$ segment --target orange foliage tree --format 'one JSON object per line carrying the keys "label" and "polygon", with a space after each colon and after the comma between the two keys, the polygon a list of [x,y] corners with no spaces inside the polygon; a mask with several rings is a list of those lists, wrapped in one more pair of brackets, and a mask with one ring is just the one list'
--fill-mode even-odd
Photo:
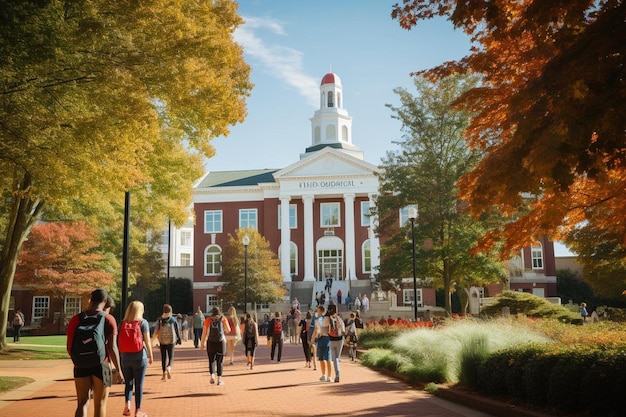
{"label": "orange foliage tree", "polygon": [[455,73],[473,73],[481,76],[481,84],[462,95],[455,104],[475,114],[466,133],[468,144],[486,151],[486,157],[460,181],[461,195],[470,202],[472,212],[478,214],[494,206],[512,221],[485,235],[480,245],[487,247],[503,236],[507,242],[502,251],[503,256],[543,235],[564,239],[586,225],[603,232],[610,230],[616,244],[626,248],[626,107],[625,103],[626,3],[620,0],[488,1],[432,0],[405,0],[393,7],[392,18],[397,19],[402,27],[410,29],[420,21],[442,15],[470,35],[473,42],[471,53],[459,61],[449,62],[421,73],[436,79]]}
{"label": "orange foliage tree", "polygon": [[93,230],[85,222],[60,222],[34,225],[29,238],[23,245],[19,258],[15,278],[16,283],[27,287],[40,289],[60,300],[70,296],[81,296],[98,287],[109,287],[113,281],[113,275],[99,268],[103,257],[98,251],[99,241]]}

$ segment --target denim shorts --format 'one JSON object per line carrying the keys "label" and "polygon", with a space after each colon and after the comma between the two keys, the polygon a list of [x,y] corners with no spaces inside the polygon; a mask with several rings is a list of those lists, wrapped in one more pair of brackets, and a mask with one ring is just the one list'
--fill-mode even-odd
{"label": "denim shorts", "polygon": [[319,360],[324,361],[331,361],[330,348],[330,338],[327,336],[321,336],[317,341],[317,356]]}

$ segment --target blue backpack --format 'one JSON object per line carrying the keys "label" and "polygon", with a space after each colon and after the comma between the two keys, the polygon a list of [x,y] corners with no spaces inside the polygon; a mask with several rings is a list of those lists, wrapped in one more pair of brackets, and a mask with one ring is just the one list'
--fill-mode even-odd
{"label": "blue backpack", "polygon": [[85,311],[79,314],[79,323],[75,331],[71,351],[71,358],[75,366],[79,368],[89,368],[96,367],[103,363],[106,357],[105,317],[107,312],[100,312],[90,317]]}

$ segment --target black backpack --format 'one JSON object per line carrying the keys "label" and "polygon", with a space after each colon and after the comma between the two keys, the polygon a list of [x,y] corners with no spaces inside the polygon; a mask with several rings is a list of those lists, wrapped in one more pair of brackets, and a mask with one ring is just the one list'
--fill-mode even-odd
{"label": "black backpack", "polygon": [[208,342],[222,342],[224,339],[224,333],[222,321],[222,316],[215,318],[211,317],[211,322],[209,327]]}
{"label": "black backpack", "polygon": [[99,366],[105,360],[106,355],[105,317],[107,312],[100,312],[90,317],[85,311],[79,314],[79,322],[75,331],[71,351],[71,358],[75,366],[79,368],[90,368]]}

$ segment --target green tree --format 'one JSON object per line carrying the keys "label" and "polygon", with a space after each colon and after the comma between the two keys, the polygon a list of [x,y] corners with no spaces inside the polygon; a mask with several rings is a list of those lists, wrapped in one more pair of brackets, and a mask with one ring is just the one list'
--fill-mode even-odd
{"label": "green tree", "polygon": [[[174,313],[188,314],[193,312],[193,285],[192,281],[186,278],[178,278],[172,277],[170,280],[170,303]],[[146,293],[144,300],[140,300],[145,304],[145,316],[147,320],[152,321],[156,320],[162,315],[163,307],[166,297],[166,280],[161,280],[157,288]],[[132,300],[137,300],[133,295]]]}
{"label": "green tree", "polygon": [[[279,261],[275,253],[271,249],[267,240],[255,229],[246,228],[237,230],[235,236],[229,235],[229,240],[222,254],[222,278],[224,282],[221,293],[223,302],[238,305],[243,305],[245,288],[247,288],[247,303],[272,303],[281,300],[285,294]],[[250,239],[247,251],[248,268],[247,287],[245,283],[245,249],[242,242],[245,235]]]}
{"label": "green tree", "polygon": [[451,313],[450,295],[456,282],[460,287],[502,280],[505,276],[502,264],[490,253],[473,253],[472,249],[488,226],[497,221],[499,217],[486,213],[477,220],[471,217],[465,204],[460,200],[456,182],[479,162],[481,154],[468,148],[463,139],[463,134],[469,123],[470,113],[453,109],[450,105],[463,93],[476,84],[474,79],[458,76],[450,76],[434,84],[419,76],[413,80],[417,91],[415,96],[403,89],[395,89],[401,101],[401,107],[389,106],[402,123],[403,140],[397,143],[402,150],[388,153],[383,162],[383,172],[380,177],[380,196],[377,203],[378,216],[380,220],[378,231],[383,234],[384,243],[381,249],[381,263],[378,278],[384,284],[401,277],[412,276],[412,246],[411,225],[408,221],[398,230],[398,211],[413,204],[418,207],[419,215],[415,222],[416,252],[418,275],[427,280],[434,279],[434,286],[444,288],[446,310]]}
{"label": "green tree", "polygon": [[[557,236],[584,224],[618,235],[617,244],[626,248],[626,153],[624,149],[626,125],[626,91],[624,58],[626,54],[626,2],[619,0],[518,1],[405,0],[393,8],[392,15],[406,30],[434,16],[446,16],[455,27],[464,30],[474,42],[470,55],[454,62],[447,62],[425,72],[430,77],[439,78],[458,73],[477,74],[482,82],[463,94],[456,103],[475,114],[465,136],[470,145],[486,151],[485,157],[460,183],[461,193],[469,200],[472,212],[476,215],[495,207],[512,221],[488,234],[482,242],[486,247],[507,238],[501,250],[503,258],[540,236]],[[615,258],[622,264],[624,258]]]}
{"label": "green tree", "polygon": [[246,112],[245,101],[252,87],[241,47],[232,38],[233,31],[242,23],[233,0],[125,2],[99,0],[68,2],[0,1],[0,195],[0,349],[6,348],[5,334],[10,294],[19,251],[35,222],[42,217],[49,221],[59,218],[101,220],[124,206],[124,191],[132,191],[134,214],[155,229],[161,228],[166,217],[181,225],[188,219],[193,182],[203,173],[202,159],[214,155],[211,138],[227,135],[229,126],[244,120]]}
{"label": "green tree", "polygon": [[568,269],[564,270],[557,270],[557,296],[560,297],[563,304],[570,302],[570,301],[577,305],[583,302],[590,303],[593,298],[594,300],[594,293],[590,286],[582,280],[582,277],[577,276],[575,273]]}

